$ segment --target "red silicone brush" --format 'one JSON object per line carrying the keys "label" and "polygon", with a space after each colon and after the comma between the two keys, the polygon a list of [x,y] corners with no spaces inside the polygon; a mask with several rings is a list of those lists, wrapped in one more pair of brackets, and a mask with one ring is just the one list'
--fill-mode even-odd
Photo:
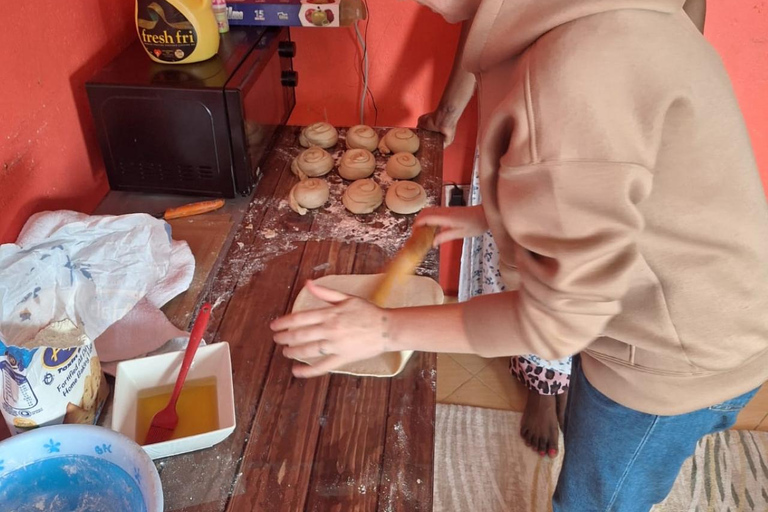
{"label": "red silicone brush", "polygon": [[202,307],[194,324],[172,395],[167,406],[154,416],[145,440],[144,445],[159,443],[170,439],[178,423],[178,416],[176,410],[176,405],[187,375],[208,323],[212,306],[206,302]]}

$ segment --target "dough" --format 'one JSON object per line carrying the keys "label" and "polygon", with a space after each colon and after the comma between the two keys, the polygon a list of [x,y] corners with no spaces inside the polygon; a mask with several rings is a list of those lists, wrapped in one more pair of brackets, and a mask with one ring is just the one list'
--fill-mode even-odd
{"label": "dough", "polygon": [[372,152],[377,149],[379,142],[379,137],[375,130],[369,126],[365,125],[357,125],[350,128],[349,129],[346,134],[346,146],[350,149],[365,149]]}
{"label": "dough", "polygon": [[329,186],[324,180],[317,178],[309,178],[294,185],[289,194],[289,203],[292,210],[302,215],[306,214],[308,209],[318,208],[324,205],[327,201],[329,197]]}
{"label": "dough", "polygon": [[335,145],[338,140],[338,132],[331,124],[324,122],[317,122],[302,129],[299,139],[300,144],[305,147],[318,146],[322,148],[329,148]]}
{"label": "dough", "polygon": [[370,178],[353,182],[346,190],[343,195],[342,200],[345,207],[351,212],[357,214],[364,214],[373,212],[380,206],[383,200],[383,192],[380,186]]}
{"label": "dough", "polygon": [[417,176],[421,171],[421,165],[419,161],[412,153],[405,152],[401,152],[393,155],[387,162],[385,169],[388,175],[395,179],[411,179]]}
{"label": "dough", "polygon": [[426,204],[426,193],[422,186],[417,183],[409,181],[397,181],[391,184],[386,195],[386,205],[393,212],[401,214],[411,214],[420,211]]}
{"label": "dough", "polygon": [[301,152],[291,163],[291,169],[293,173],[303,180],[309,177],[318,177],[327,174],[334,167],[334,161],[330,154],[320,147],[312,147]]}
{"label": "dough", "polygon": [[344,153],[339,164],[339,174],[344,178],[348,180],[356,180],[366,178],[372,175],[375,169],[376,163],[374,155],[366,149],[351,149]]}
{"label": "dough", "polygon": [[[444,299],[443,293],[439,285],[432,279],[420,276],[409,276],[401,286],[396,287],[390,295],[385,306],[389,308],[402,307],[412,307],[442,304]],[[400,373],[411,356],[412,351],[386,353],[371,359],[349,364],[333,372],[338,373],[362,376],[389,377]],[[381,273],[374,275],[330,275],[319,278],[315,282],[319,285],[352,295],[367,298],[371,296],[383,276]],[[293,307],[293,312],[316,309],[329,306],[328,304],[318,299],[303,288],[298,295]],[[311,364],[320,359],[312,359],[304,362]]]}
{"label": "dough", "polygon": [[408,128],[393,128],[387,132],[380,142],[378,148],[383,154],[404,152],[413,153],[418,151],[420,143],[416,134]]}

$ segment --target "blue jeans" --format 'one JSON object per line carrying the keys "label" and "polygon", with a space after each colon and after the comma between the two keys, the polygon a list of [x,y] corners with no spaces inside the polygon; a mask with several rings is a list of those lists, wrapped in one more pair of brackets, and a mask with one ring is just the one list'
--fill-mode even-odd
{"label": "blue jeans", "polygon": [[565,430],[565,453],[562,468],[553,498],[553,512],[648,512],[654,504],[662,501],[670,491],[684,461],[694,453],[698,441],[706,435],[726,429],[733,425],[739,412],[756,393],[757,389],[717,405],[685,414],[672,416],[658,416],[639,412],[623,406],[608,398],[590,384],[584,374],[578,357],[574,357],[570,392],[566,409]]}

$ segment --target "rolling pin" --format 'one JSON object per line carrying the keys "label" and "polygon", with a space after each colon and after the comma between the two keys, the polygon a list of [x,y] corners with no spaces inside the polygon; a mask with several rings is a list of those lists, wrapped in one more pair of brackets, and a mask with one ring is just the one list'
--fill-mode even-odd
{"label": "rolling pin", "polygon": [[437,228],[433,226],[420,226],[414,229],[410,237],[388,266],[382,279],[370,297],[370,301],[377,306],[384,307],[386,301],[395,285],[401,283],[406,278],[414,273],[432,247]]}
{"label": "rolling pin", "polygon": [[169,208],[162,213],[156,214],[154,216],[166,220],[170,220],[202,214],[217,210],[223,207],[225,203],[225,199],[216,199],[218,200],[203,201],[189,204],[174,208]]}

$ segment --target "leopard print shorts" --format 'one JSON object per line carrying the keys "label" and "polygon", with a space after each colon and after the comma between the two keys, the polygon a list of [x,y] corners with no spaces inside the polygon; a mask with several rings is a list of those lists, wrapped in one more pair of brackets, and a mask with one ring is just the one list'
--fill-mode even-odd
{"label": "leopard print shorts", "polygon": [[570,378],[569,373],[564,373],[554,369],[536,365],[524,357],[520,356],[511,357],[510,366],[510,372],[514,375],[531,390],[543,395],[557,395],[563,393],[568,390]]}

